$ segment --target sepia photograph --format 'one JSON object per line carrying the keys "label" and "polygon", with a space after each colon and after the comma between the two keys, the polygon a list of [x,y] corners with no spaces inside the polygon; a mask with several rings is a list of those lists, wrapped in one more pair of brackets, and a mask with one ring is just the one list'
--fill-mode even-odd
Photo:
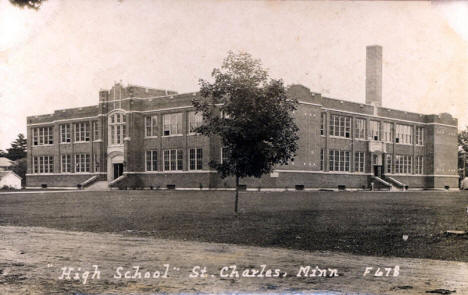
{"label": "sepia photograph", "polygon": [[0,0],[0,281],[0,294],[307,294],[325,295],[363,294],[468,294],[468,1],[448,1],[138,0]]}

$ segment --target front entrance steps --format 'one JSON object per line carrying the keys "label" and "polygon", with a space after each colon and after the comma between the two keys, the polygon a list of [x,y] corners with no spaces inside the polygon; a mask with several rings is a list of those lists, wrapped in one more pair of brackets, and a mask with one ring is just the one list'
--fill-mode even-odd
{"label": "front entrance steps", "polygon": [[405,191],[403,190],[407,190],[408,186],[405,184],[389,176],[385,176],[385,180],[400,190]]}
{"label": "front entrance steps", "polygon": [[391,191],[393,186],[389,183],[385,181],[381,178],[377,176],[372,176],[371,179],[371,189],[374,190],[387,190]]}
{"label": "front entrance steps", "polygon": [[373,189],[376,190],[400,191],[405,191],[407,187],[406,185],[394,179],[389,177],[385,177],[385,180],[377,176],[373,176],[372,175],[371,180],[373,183]]}
{"label": "front entrance steps", "polygon": [[107,181],[97,181],[95,182],[89,186],[85,188],[85,190],[92,191],[105,191],[110,190],[109,186]]}

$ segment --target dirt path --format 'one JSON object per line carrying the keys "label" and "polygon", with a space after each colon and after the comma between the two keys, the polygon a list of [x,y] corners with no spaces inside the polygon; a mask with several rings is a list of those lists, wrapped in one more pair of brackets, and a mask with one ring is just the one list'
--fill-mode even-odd
{"label": "dirt path", "polygon": [[[418,259],[386,258],[325,252],[308,252],[293,250],[183,241],[174,241],[104,233],[70,232],[37,227],[20,227],[6,226],[0,228],[0,294],[49,294],[98,293],[126,294],[131,293],[146,294],[160,292],[181,293],[237,291],[256,292],[285,292],[321,290],[381,294],[420,294],[437,289],[456,290],[456,294],[468,294],[468,263],[449,262],[436,260]],[[268,269],[280,269],[281,276],[286,272],[286,277],[230,278],[231,270],[220,272],[223,266],[236,265],[240,276],[245,268],[254,268],[260,270],[263,263],[267,265],[263,276],[269,275]],[[81,281],[59,280],[63,267],[81,268]],[[310,266],[309,276],[317,266],[321,269],[327,269],[326,277],[318,277],[318,270],[315,277],[296,277],[300,266]],[[189,278],[194,266],[206,267],[207,277]],[[125,271],[131,271],[130,275],[134,274],[132,267],[139,265],[142,278],[124,279]],[[97,265],[101,275],[92,279],[93,265]],[[160,278],[143,278],[148,270],[151,276],[160,273]],[[86,284],[82,284],[85,269],[90,272]],[[377,277],[373,275],[379,266],[383,272],[383,276]],[[163,278],[166,268],[163,264],[169,264],[168,278]],[[395,265],[399,265],[399,275],[394,277]],[[330,272],[334,268],[339,276],[330,277]],[[375,267],[364,277],[366,267]],[[385,267],[392,268],[387,277]],[[120,273],[122,278],[113,278]],[[226,279],[220,275],[227,275]]]}

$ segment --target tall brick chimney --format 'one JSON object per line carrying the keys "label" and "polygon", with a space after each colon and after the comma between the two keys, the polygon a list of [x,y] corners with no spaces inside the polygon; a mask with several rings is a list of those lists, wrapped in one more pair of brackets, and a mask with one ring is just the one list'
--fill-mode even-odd
{"label": "tall brick chimney", "polygon": [[366,46],[366,104],[373,104],[377,106],[382,106],[382,46],[376,45]]}

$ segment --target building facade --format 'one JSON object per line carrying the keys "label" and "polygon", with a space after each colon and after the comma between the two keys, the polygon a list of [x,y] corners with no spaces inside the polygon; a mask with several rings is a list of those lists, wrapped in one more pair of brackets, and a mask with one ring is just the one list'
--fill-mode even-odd
{"label": "building facade", "polygon": [[[28,159],[27,188],[48,187],[74,188],[88,185],[97,181],[106,181],[110,187],[131,188],[234,188],[234,179],[222,179],[209,165],[209,161],[222,161],[222,146],[217,138],[201,136],[192,131],[201,123],[201,116],[193,111],[192,100],[199,94],[195,93],[179,94],[175,92],[117,83],[109,90],[100,90],[99,103],[93,106],[56,111],[52,114],[27,117]],[[293,114],[299,129],[299,148],[293,162],[277,167],[274,172],[259,179],[244,179],[240,182],[254,188],[336,188],[341,185],[351,189],[373,186],[384,188],[458,188],[457,157],[457,120],[448,114],[427,115],[390,109],[382,107],[381,89],[382,81],[382,50],[380,46],[368,46],[367,51],[366,104],[325,97],[318,93],[314,93],[302,85],[291,85],[288,90],[288,95],[299,100],[299,107]]]}

